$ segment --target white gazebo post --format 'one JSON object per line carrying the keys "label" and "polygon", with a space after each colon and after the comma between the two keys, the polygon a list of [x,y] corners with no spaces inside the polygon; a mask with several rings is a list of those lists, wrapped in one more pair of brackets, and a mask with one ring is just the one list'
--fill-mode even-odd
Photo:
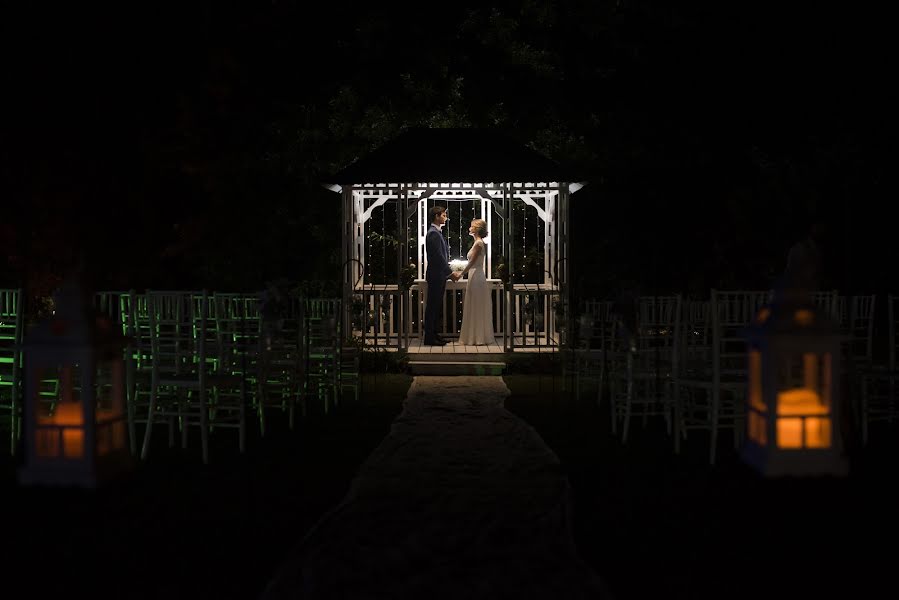
{"label": "white gazebo post", "polygon": [[331,189],[341,194],[342,202],[342,242],[341,251],[342,304],[345,308],[342,320],[342,332],[352,332],[353,298],[352,289],[355,281],[362,275],[362,264],[358,262],[358,254],[356,247],[361,238],[363,225],[358,221],[354,198],[350,187],[333,186]]}
{"label": "white gazebo post", "polygon": [[[557,257],[554,264],[556,283],[559,287],[563,304],[563,310],[564,328],[561,343],[566,345],[571,336],[570,331],[571,312],[570,308],[569,249],[569,197],[570,189],[568,185],[559,185],[559,207],[560,217],[558,221],[557,248]],[[561,276],[559,278],[559,269],[557,265],[562,265]]]}
{"label": "white gazebo post", "polygon": [[400,339],[398,344],[404,348],[408,348],[409,342],[409,332],[408,328],[410,321],[407,311],[411,308],[411,294],[409,290],[403,289],[402,282],[404,269],[409,264],[407,198],[405,187],[401,186],[398,192],[397,211],[397,238],[400,242],[397,254],[397,285],[401,293],[397,297],[399,304],[397,318],[399,325],[397,334]]}
{"label": "white gazebo post", "polygon": [[[506,272],[511,283],[514,272],[514,212],[512,208],[512,201],[511,184],[503,184],[503,206],[505,231],[504,236],[504,255],[506,262]],[[513,283],[504,287],[505,302],[503,336],[503,349],[508,352],[513,350],[513,330],[512,311],[514,304]]]}

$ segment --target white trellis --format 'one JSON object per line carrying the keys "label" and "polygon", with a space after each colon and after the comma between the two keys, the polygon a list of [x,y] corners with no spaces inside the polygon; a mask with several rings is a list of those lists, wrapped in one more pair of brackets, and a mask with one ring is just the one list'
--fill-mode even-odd
{"label": "white trellis", "polygon": [[[343,223],[342,238],[344,331],[362,337],[365,343],[403,349],[422,336],[423,308],[427,300],[425,239],[429,227],[427,207],[436,204],[448,207],[452,222],[463,217],[456,209],[463,202],[473,207],[475,217],[485,219],[491,232],[487,240],[487,277],[493,293],[494,328],[506,352],[528,345],[553,350],[564,344],[569,300],[568,226],[569,196],[583,184],[560,181],[478,181],[464,176],[452,181],[400,182],[355,181],[347,170],[337,178],[340,185],[332,184],[326,187],[341,194]],[[528,233],[515,218],[522,210],[539,220],[538,233],[542,232],[542,273],[524,275],[518,232]],[[452,338],[458,335],[464,281],[446,282],[442,328],[444,337]],[[394,239],[395,274],[385,278],[386,265],[381,265],[381,278],[369,262],[370,236],[372,232]],[[503,256],[505,272],[513,275],[506,282],[498,278],[496,257]],[[414,262],[411,286],[403,286],[403,269]],[[409,161],[424,160],[416,156],[399,162],[412,171]],[[435,165],[450,162],[434,156]],[[373,169],[372,178],[379,177],[380,169]],[[385,219],[392,212],[390,224]],[[460,236],[464,224],[459,222]]]}

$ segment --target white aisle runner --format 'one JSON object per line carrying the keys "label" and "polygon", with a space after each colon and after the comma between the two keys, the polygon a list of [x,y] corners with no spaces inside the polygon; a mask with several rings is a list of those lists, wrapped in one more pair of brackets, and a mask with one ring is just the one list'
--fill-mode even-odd
{"label": "white aisle runner", "polygon": [[570,532],[569,487],[557,458],[531,426],[504,409],[503,402],[510,393],[501,377],[415,377],[400,415],[392,425],[390,433],[364,463],[341,504],[323,518],[280,569],[262,598],[301,598],[469,599],[531,598],[564,599],[608,597],[598,576],[578,559]]}

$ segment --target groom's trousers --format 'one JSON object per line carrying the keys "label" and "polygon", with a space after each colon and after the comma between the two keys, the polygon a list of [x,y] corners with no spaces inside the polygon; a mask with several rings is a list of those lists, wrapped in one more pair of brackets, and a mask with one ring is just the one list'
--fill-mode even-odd
{"label": "groom's trousers", "polygon": [[446,283],[446,278],[438,280],[427,279],[427,300],[425,309],[424,324],[424,340],[428,342],[435,340],[437,333],[437,325],[441,317]]}

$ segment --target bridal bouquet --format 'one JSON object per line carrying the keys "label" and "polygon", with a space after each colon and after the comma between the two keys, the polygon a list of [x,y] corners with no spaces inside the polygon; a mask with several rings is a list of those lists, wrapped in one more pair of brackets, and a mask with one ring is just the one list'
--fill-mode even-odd
{"label": "bridal bouquet", "polygon": [[459,259],[455,259],[449,262],[452,272],[460,272],[464,270],[468,263],[468,260]]}

